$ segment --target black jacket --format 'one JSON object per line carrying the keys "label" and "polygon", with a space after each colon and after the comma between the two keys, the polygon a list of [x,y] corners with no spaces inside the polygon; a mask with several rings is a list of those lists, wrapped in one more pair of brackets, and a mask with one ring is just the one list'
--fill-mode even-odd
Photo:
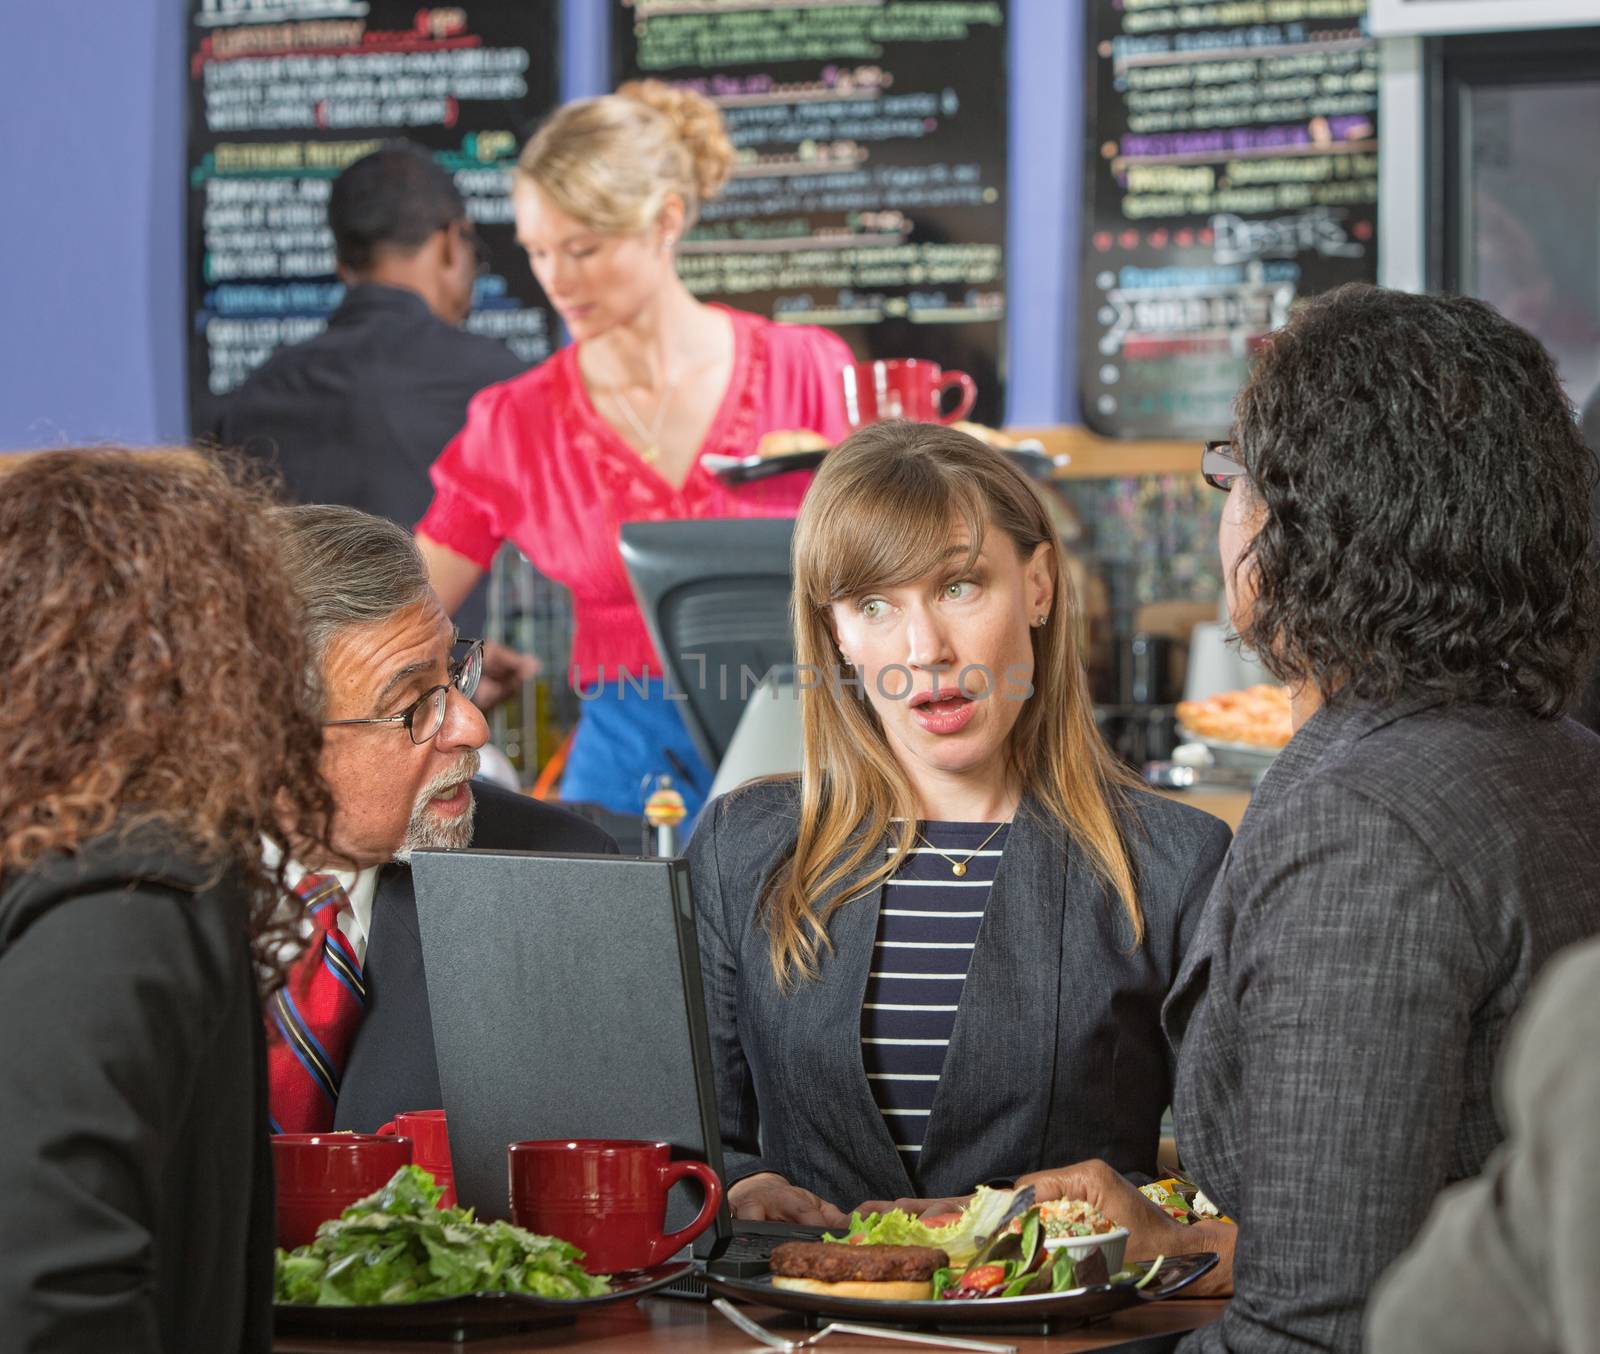
{"label": "black jacket", "polygon": [[793,850],[798,808],[798,781],[751,785],[714,801],[688,847],[728,1179],[771,1169],[847,1210],[866,1199],[964,1194],[980,1182],[1101,1155],[1122,1171],[1154,1171],[1161,1119],[1171,1088],[1171,1063],[1158,1015],[1230,839],[1224,823],[1196,810],[1139,792],[1128,834],[1147,931],[1137,950],[1121,906],[1072,847],[1026,803],[1015,819],[985,910],[913,1185],[870,1091],[861,1055],[862,1004],[877,932],[881,886],[844,905],[833,915],[818,977],[785,994],[774,979],[757,904],[764,881]]}
{"label": "black jacket", "polygon": [[[442,1107],[442,1103],[410,867],[398,864],[383,867],[374,900],[371,931],[363,968],[368,984],[367,1005],[346,1065],[335,1115],[335,1129],[371,1132],[401,1111]],[[616,844],[602,829],[566,811],[479,781],[471,782],[476,812],[472,847],[615,854]]]}
{"label": "black jacket", "polygon": [[145,838],[127,843],[102,837],[71,859],[56,857],[5,883],[0,900],[0,1345],[9,1350],[132,1354],[267,1351],[271,1334],[273,1193],[267,1132],[263,1030],[248,947],[246,898],[235,884],[205,885],[203,872]]}
{"label": "black jacket", "polygon": [[[279,471],[291,501],[345,505],[386,517],[410,529],[421,519],[433,498],[428,469],[464,423],[468,401],[482,388],[521,374],[526,366],[502,343],[455,328],[436,317],[418,294],[402,289],[365,283],[351,288],[322,334],[279,350],[225,400],[211,433],[221,445],[237,447]],[[481,634],[481,594],[457,613],[464,634]]]}

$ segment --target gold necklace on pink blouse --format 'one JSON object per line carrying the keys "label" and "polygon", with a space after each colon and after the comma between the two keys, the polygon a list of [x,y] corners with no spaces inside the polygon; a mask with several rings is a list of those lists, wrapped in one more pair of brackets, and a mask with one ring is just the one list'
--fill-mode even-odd
{"label": "gold necklace on pink blouse", "polygon": [[682,376],[682,369],[666,383],[660,397],[651,424],[647,428],[632,404],[620,387],[613,392],[620,408],[642,444],[638,449],[639,456],[645,463],[653,465],[660,459],[659,433],[665,416]]}

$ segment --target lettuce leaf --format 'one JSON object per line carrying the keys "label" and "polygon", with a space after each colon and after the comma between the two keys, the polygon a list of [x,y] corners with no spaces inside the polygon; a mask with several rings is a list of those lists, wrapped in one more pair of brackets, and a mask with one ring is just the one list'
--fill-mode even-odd
{"label": "lettuce leaf", "polygon": [[1011,1277],[1002,1290],[999,1296],[1006,1298],[1018,1296],[1031,1285],[1035,1277],[1032,1272],[1023,1272]]}
{"label": "lettuce leaf", "polygon": [[1067,1291],[1076,1286],[1075,1262],[1072,1256],[1064,1248],[1056,1251],[1051,1274],[1051,1291],[1058,1293]]}
{"label": "lettuce leaf", "polygon": [[847,1233],[840,1237],[825,1234],[824,1240],[857,1244],[883,1244],[929,1246],[944,1249],[953,1268],[964,1268],[1010,1208],[1015,1191],[979,1187],[957,1220],[941,1227],[928,1227],[918,1216],[899,1209],[868,1215],[853,1212]]}
{"label": "lettuce leaf", "polygon": [[511,1292],[561,1299],[596,1296],[610,1291],[606,1277],[588,1275],[579,1264],[583,1252],[559,1239],[535,1235],[504,1221],[478,1223],[469,1208],[437,1208],[442,1191],[425,1170],[403,1166],[381,1189],[347,1207],[339,1218],[322,1224],[314,1241],[289,1253],[279,1250],[276,1257],[276,1302],[341,1306],[419,1302],[479,1292]]}

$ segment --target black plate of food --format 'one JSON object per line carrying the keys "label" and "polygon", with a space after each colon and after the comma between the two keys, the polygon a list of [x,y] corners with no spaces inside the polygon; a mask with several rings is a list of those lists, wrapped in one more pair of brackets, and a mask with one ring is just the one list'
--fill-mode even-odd
{"label": "black plate of food", "polygon": [[741,457],[710,453],[701,456],[701,463],[726,483],[733,484],[747,483],[790,472],[814,469],[820,465],[826,453],[826,448],[785,454],[761,456],[753,454]]}
{"label": "black plate of food", "polygon": [[583,1312],[615,1302],[633,1299],[667,1286],[695,1269],[692,1262],[683,1261],[613,1276],[611,1291],[598,1296],[564,1300],[509,1293],[479,1292],[448,1299],[393,1304],[338,1306],[281,1303],[274,1306],[274,1336],[335,1339],[368,1338],[462,1341],[485,1338],[516,1331],[572,1322]]}
{"label": "black plate of food", "polygon": [[[1165,1257],[1154,1278],[1141,1290],[1134,1279],[1030,1296],[904,1301],[841,1297],[774,1287],[772,1275],[741,1279],[705,1274],[707,1286],[720,1296],[799,1313],[817,1322],[828,1319],[933,1328],[992,1327],[1049,1334],[1131,1306],[1172,1297],[1219,1263],[1214,1251]],[[1138,1276],[1147,1271],[1150,1261],[1128,1261],[1128,1268]]]}
{"label": "black plate of food", "polygon": [[[706,452],[700,462],[727,484],[747,483],[790,472],[809,470],[819,467],[828,451],[823,448],[781,454],[734,456]],[[1000,449],[1026,473],[1036,478],[1048,478],[1058,469],[1070,464],[1070,455],[1048,455],[1038,441],[1030,439]]]}

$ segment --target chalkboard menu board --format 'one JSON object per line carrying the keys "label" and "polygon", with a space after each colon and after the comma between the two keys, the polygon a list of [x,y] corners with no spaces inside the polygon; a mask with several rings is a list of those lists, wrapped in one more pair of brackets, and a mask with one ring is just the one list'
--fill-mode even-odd
{"label": "chalkboard menu board", "polygon": [[557,100],[558,0],[474,0],[450,7],[419,8],[415,0],[190,0],[188,15],[188,197],[189,379],[191,428],[200,433],[210,424],[214,400],[233,388],[277,347],[319,333],[341,296],[325,209],[332,181],[345,166],[390,139],[403,137],[426,147],[452,172],[490,257],[466,328],[503,340],[531,364],[554,347],[555,322],[512,235],[508,177],[522,139]]}
{"label": "chalkboard menu board", "polygon": [[1078,384],[1085,422],[1107,435],[1150,438],[1224,436],[1252,346],[1282,322],[1295,299],[1351,281],[1376,282],[1378,55],[1365,29],[1366,0],[1216,0],[1178,4],[1160,0],[1089,0],[1088,13],[1089,133],[1079,312]]}
{"label": "chalkboard menu board", "polygon": [[844,337],[860,357],[922,357],[973,376],[980,394],[973,418],[998,424],[1003,407],[1007,145],[1007,5],[999,0],[892,0],[847,4],[821,0],[617,0],[612,16],[615,81],[647,76],[698,89],[719,105],[739,157],[732,178],[680,247],[680,273],[692,293],[789,322],[826,325]]}

